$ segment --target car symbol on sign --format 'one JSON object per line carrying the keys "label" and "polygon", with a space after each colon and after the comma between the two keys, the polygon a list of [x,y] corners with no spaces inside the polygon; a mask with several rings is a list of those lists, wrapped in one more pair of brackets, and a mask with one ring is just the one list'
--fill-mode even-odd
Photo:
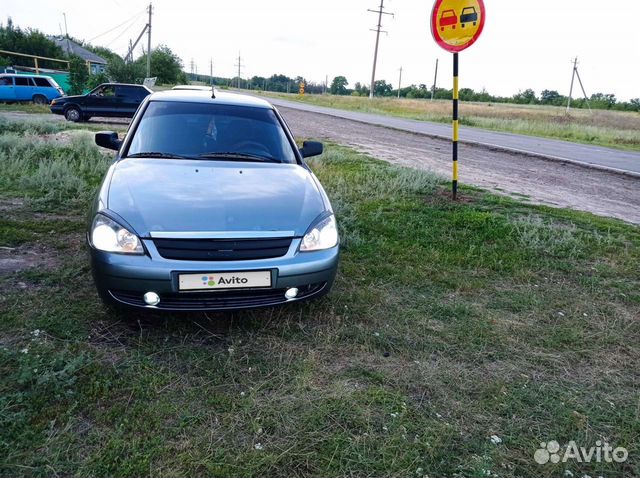
{"label": "car symbol on sign", "polygon": [[476,11],[475,7],[465,7],[462,11],[460,18],[461,27],[464,28],[466,23],[473,22],[473,25],[476,26],[478,19],[478,15]]}
{"label": "car symbol on sign", "polygon": [[440,16],[439,23],[442,32],[445,30],[445,27],[450,26],[455,30],[458,18],[454,10],[449,9],[443,11]]}

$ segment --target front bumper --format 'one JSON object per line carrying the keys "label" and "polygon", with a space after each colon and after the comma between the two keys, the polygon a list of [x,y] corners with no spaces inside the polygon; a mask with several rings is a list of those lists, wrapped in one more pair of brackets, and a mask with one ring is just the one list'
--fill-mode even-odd
{"label": "front bumper", "polygon": [[[101,296],[106,302],[120,306],[157,310],[184,311],[230,310],[271,306],[308,299],[326,294],[330,290],[336,274],[339,256],[339,246],[323,251],[298,253],[300,242],[298,238],[293,240],[286,254],[282,257],[265,259],[236,261],[197,261],[165,259],[160,255],[151,239],[142,239],[148,254],[139,256],[111,253],[99,251],[90,246],[91,264],[95,282]],[[183,273],[249,271],[254,270],[271,270],[271,289],[233,289],[213,291],[182,292],[178,290],[178,274]],[[142,298],[145,292],[156,292],[161,297],[158,306],[147,306]],[[299,295],[294,299],[286,299],[283,292],[292,287],[299,288]]]}
{"label": "front bumper", "polygon": [[50,107],[50,109],[53,114],[57,114],[61,115],[64,114],[64,104],[51,104]]}

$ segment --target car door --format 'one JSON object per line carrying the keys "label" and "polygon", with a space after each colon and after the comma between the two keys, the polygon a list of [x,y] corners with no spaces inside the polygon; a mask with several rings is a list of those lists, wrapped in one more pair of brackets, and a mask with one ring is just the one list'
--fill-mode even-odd
{"label": "car door", "polygon": [[110,117],[118,115],[117,106],[118,100],[116,96],[116,89],[115,85],[102,85],[94,90],[85,97],[82,108],[85,115],[94,116],[105,116]]}
{"label": "car door", "polygon": [[55,98],[61,96],[57,89],[51,84],[48,78],[42,77],[32,77],[36,85],[36,89],[35,94],[39,94],[45,96],[49,102],[50,101]]}
{"label": "car door", "polygon": [[31,101],[33,96],[33,92],[35,88],[35,85],[30,77],[18,75],[14,77],[15,87],[15,97],[17,101]]}
{"label": "car door", "polygon": [[8,102],[16,100],[15,94],[15,90],[13,81],[13,77],[9,76],[0,77],[0,101],[6,101]]}
{"label": "car door", "polygon": [[126,117],[133,117],[134,114],[142,100],[146,95],[142,96],[143,89],[138,87],[132,86],[118,85],[116,88],[116,92],[119,102],[118,106],[120,115]]}

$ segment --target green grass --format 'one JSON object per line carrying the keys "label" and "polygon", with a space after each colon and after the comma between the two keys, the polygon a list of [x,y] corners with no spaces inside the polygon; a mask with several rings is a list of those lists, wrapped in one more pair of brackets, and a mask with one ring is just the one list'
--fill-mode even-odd
{"label": "green grass", "polygon": [[[566,468],[576,476],[638,477],[640,333],[640,231],[637,227],[583,213],[528,205],[463,186],[461,202],[449,201],[445,183],[428,173],[400,168],[334,145],[310,163],[333,201],[344,242],[340,270],[333,292],[323,300],[274,309],[227,314],[162,317],[131,315],[127,320],[113,316],[102,307],[93,288],[83,242],[82,205],[107,164],[82,135],[72,143],[40,145],[35,138],[16,132],[0,136],[1,144],[31,138],[33,149],[17,144],[11,170],[24,172],[2,184],[0,246],[15,248],[18,258],[37,252],[37,266],[0,276],[0,476],[51,476],[221,476],[562,477]],[[589,447],[602,437],[630,451],[628,463],[536,465],[532,456],[541,441],[557,440]],[[46,191],[41,188],[41,164],[68,155],[72,167]],[[492,434],[502,438],[501,444],[490,443]],[[82,187],[67,189],[70,179]]]}
{"label": "green grass", "polygon": [[[640,113],[599,110],[573,110],[567,115],[565,108],[552,106],[476,103],[460,102],[460,124],[467,126],[533,136],[551,138],[580,143],[597,145],[627,150],[640,151]],[[329,95],[303,95],[268,92],[261,92],[263,95],[327,107],[443,123],[451,123],[451,101],[439,100],[434,101],[414,99],[380,98],[356,97]]]}
{"label": "green grass", "polygon": [[0,103],[0,112],[18,112],[33,113],[48,114],[51,112],[48,105],[37,105],[33,103]]}

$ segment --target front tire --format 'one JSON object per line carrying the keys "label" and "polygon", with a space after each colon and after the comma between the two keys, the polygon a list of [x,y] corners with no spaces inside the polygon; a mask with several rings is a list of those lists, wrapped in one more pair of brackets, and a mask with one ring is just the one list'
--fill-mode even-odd
{"label": "front tire", "polygon": [[71,106],[66,109],[64,115],[67,120],[67,121],[78,122],[82,121],[82,114],[79,108],[75,107],[76,106]]}
{"label": "front tire", "polygon": [[35,95],[32,100],[33,100],[33,103],[37,105],[44,105],[48,103],[47,99],[45,96],[41,95]]}

